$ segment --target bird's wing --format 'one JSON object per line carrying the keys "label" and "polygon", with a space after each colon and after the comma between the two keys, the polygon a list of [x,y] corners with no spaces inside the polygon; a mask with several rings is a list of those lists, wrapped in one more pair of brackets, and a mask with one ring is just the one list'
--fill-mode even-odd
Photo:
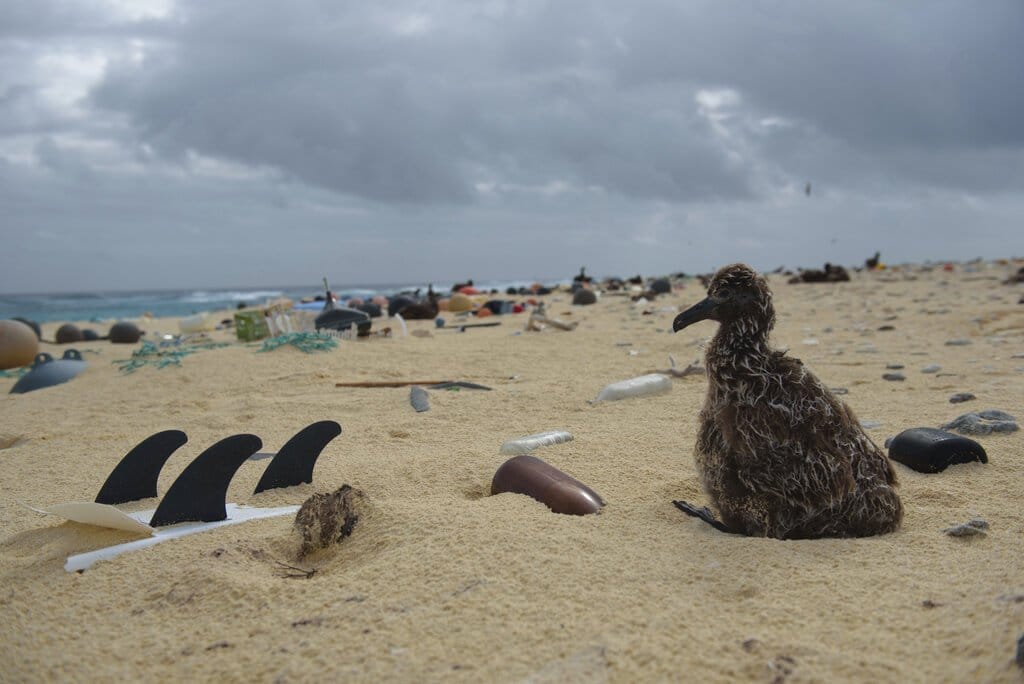
{"label": "bird's wing", "polygon": [[761,490],[791,496],[794,490],[829,492],[838,499],[847,494],[854,485],[851,464],[855,435],[848,430],[849,422],[845,407],[796,359],[781,356],[774,368],[751,381],[751,386],[741,400],[728,403],[719,415],[722,434],[738,462],[751,473],[751,480]]}

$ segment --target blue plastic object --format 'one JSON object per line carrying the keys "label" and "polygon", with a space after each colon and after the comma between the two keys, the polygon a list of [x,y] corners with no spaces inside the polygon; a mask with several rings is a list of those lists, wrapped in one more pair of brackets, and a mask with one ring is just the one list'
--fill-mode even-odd
{"label": "blue plastic object", "polygon": [[74,349],[67,349],[61,359],[56,360],[48,353],[41,353],[36,356],[31,370],[16,382],[10,391],[11,394],[25,393],[67,382],[83,371],[88,365],[82,358],[80,352]]}

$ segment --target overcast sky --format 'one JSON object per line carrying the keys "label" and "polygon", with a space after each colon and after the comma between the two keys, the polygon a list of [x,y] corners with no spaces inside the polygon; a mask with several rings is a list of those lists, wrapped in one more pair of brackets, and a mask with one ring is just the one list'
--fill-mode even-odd
{"label": "overcast sky", "polygon": [[594,275],[704,271],[737,259],[762,267],[861,262],[878,248],[887,262],[1024,255],[1024,1],[980,1],[634,2],[408,2],[152,0],[0,0],[0,292],[318,284],[324,274],[337,284],[570,277],[584,263]]}

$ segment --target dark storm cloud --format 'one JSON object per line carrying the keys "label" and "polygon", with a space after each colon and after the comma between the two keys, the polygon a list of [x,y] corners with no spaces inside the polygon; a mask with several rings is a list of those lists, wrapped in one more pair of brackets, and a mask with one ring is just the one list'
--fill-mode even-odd
{"label": "dark storm cloud", "polygon": [[[763,3],[742,8],[717,2],[669,3],[602,7],[587,3],[483,5],[387,5],[387,12],[358,4],[295,3],[257,8],[249,3],[181,3],[161,28],[163,43],[144,60],[115,63],[93,95],[97,106],[129,115],[142,142],[171,157],[188,149],[249,164],[268,165],[328,189],[384,202],[464,202],[473,198],[476,182],[499,182],[542,185],[556,180],[629,195],[678,201],[751,196],[758,158],[732,160],[697,112],[693,99],[700,88],[732,89],[742,98],[738,111],[754,118],[784,118],[789,129],[742,132],[747,152],[771,151],[775,137],[786,143],[769,163],[800,178],[817,165],[798,162],[816,144],[857,161],[829,160],[849,182],[881,174],[921,184],[956,183],[963,178],[1001,186],[1021,181],[1020,173],[985,158],[986,150],[1024,144],[1024,44],[1016,33],[1024,23],[1024,5],[1013,1],[980,6],[968,3]],[[955,150],[951,163],[978,162],[960,173],[935,174],[936,150]]]}
{"label": "dark storm cloud", "polygon": [[[923,243],[970,251],[965,224],[990,253],[1014,247],[999,241],[1024,203],[1024,41],[1024,4],[1018,0],[887,2],[549,2],[295,2],[123,1],[5,3],[0,0],[0,197],[9,249],[0,250],[0,287],[25,289],[39,271],[95,280],[108,273],[76,271],[83,248],[100,261],[120,264],[151,286],[181,282],[175,265],[146,263],[147,250],[184,259],[209,282],[246,282],[245,262],[265,260],[268,250],[291,266],[273,280],[296,283],[337,263],[328,244],[348,253],[377,254],[402,272],[425,278],[466,262],[466,236],[489,247],[470,252],[475,264],[493,274],[548,276],[579,268],[696,269],[743,257],[766,266],[842,259],[837,243],[859,260],[882,244],[907,257]],[[364,257],[350,262],[348,280],[379,281],[379,261]],[[295,234],[283,247],[281,226]]]}

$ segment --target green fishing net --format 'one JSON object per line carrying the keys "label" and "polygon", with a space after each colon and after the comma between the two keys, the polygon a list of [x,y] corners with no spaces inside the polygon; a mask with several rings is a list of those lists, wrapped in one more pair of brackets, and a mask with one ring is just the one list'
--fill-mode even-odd
{"label": "green fishing net", "polygon": [[125,373],[130,373],[144,366],[153,366],[160,369],[170,366],[181,366],[181,361],[184,357],[204,349],[213,349],[228,346],[227,343],[206,342],[190,343],[178,341],[166,342],[158,345],[150,341],[144,341],[139,349],[135,350],[129,359],[116,360],[111,363],[119,366],[119,370]]}
{"label": "green fishing net", "polygon": [[327,351],[337,347],[337,341],[332,337],[323,333],[309,332],[292,332],[273,337],[264,341],[258,352],[271,351],[286,346],[292,346],[303,352],[308,353]]}

